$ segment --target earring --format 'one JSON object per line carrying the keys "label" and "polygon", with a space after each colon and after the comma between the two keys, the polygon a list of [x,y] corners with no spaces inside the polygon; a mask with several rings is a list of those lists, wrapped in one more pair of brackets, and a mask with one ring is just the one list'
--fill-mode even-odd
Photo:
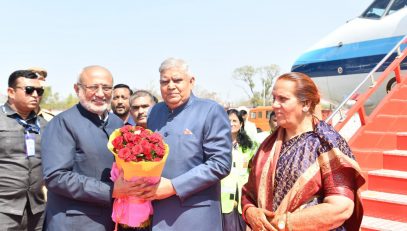
{"label": "earring", "polygon": [[304,112],[308,112],[309,109],[306,107],[305,107],[301,110]]}

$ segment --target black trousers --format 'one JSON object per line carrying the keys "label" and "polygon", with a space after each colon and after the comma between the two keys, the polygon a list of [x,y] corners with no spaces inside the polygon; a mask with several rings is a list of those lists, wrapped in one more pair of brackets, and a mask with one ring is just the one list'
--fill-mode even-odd
{"label": "black trousers", "polygon": [[243,219],[241,214],[238,211],[237,207],[233,209],[234,210],[230,213],[222,213],[223,231],[245,231],[246,229],[246,224]]}

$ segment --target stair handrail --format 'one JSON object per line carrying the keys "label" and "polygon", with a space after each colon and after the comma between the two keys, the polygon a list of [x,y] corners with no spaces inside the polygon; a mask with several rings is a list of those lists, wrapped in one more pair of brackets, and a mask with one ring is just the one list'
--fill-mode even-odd
{"label": "stair handrail", "polygon": [[400,48],[402,44],[407,43],[407,35],[405,35],[387,54],[367,75],[362,81],[342,102],[331,114],[325,121],[330,123],[336,114],[341,111],[344,106],[359,90],[366,82],[371,77],[373,81],[373,74],[382,66],[384,62],[388,60],[391,55],[397,51],[398,55],[395,59],[378,78],[377,81],[373,82],[373,87],[369,88],[369,90],[357,99],[357,101],[346,114],[344,119],[341,112],[341,119],[335,127],[336,130],[339,131],[353,115],[358,111],[361,116],[361,124],[364,125],[365,121],[364,114],[365,114],[363,105],[366,100],[378,87],[384,80],[387,76],[389,72],[394,71],[396,72],[396,79],[398,84],[400,81],[400,64],[404,59],[407,55],[407,47],[400,53]]}

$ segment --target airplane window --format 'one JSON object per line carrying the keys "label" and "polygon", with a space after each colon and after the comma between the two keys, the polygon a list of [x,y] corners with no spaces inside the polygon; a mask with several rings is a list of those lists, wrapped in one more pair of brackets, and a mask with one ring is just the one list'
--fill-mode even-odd
{"label": "airplane window", "polygon": [[388,12],[388,16],[389,15],[407,6],[407,0],[395,0],[391,7],[390,8]]}
{"label": "airplane window", "polygon": [[368,18],[378,18],[382,17],[385,12],[386,9],[390,2],[390,0],[375,0],[369,7],[362,15],[361,17]]}

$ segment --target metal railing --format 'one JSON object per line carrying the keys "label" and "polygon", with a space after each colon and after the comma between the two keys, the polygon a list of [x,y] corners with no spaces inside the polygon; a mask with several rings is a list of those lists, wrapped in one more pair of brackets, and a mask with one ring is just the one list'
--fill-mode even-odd
{"label": "metal railing", "polygon": [[[407,43],[407,35],[402,38],[387,55],[373,68],[363,80],[346,98],[335,110],[326,120],[326,122],[331,123],[336,114],[340,112],[340,118],[339,122],[335,126],[336,131],[340,131],[343,127],[357,111],[359,113],[360,121],[362,126],[366,124],[366,114],[364,108],[364,103],[378,88],[388,76],[392,72],[394,72],[396,76],[396,82],[399,83],[401,82],[401,74],[400,65],[402,61],[406,58],[407,54],[407,47],[401,52],[401,46],[403,43]],[[342,109],[348,101],[354,97],[354,96],[360,89],[370,78],[372,81],[372,87],[368,89],[368,91],[359,95],[355,104],[349,109],[344,118],[342,113]],[[383,72],[375,82],[373,75],[397,50],[398,56],[394,60]]]}

